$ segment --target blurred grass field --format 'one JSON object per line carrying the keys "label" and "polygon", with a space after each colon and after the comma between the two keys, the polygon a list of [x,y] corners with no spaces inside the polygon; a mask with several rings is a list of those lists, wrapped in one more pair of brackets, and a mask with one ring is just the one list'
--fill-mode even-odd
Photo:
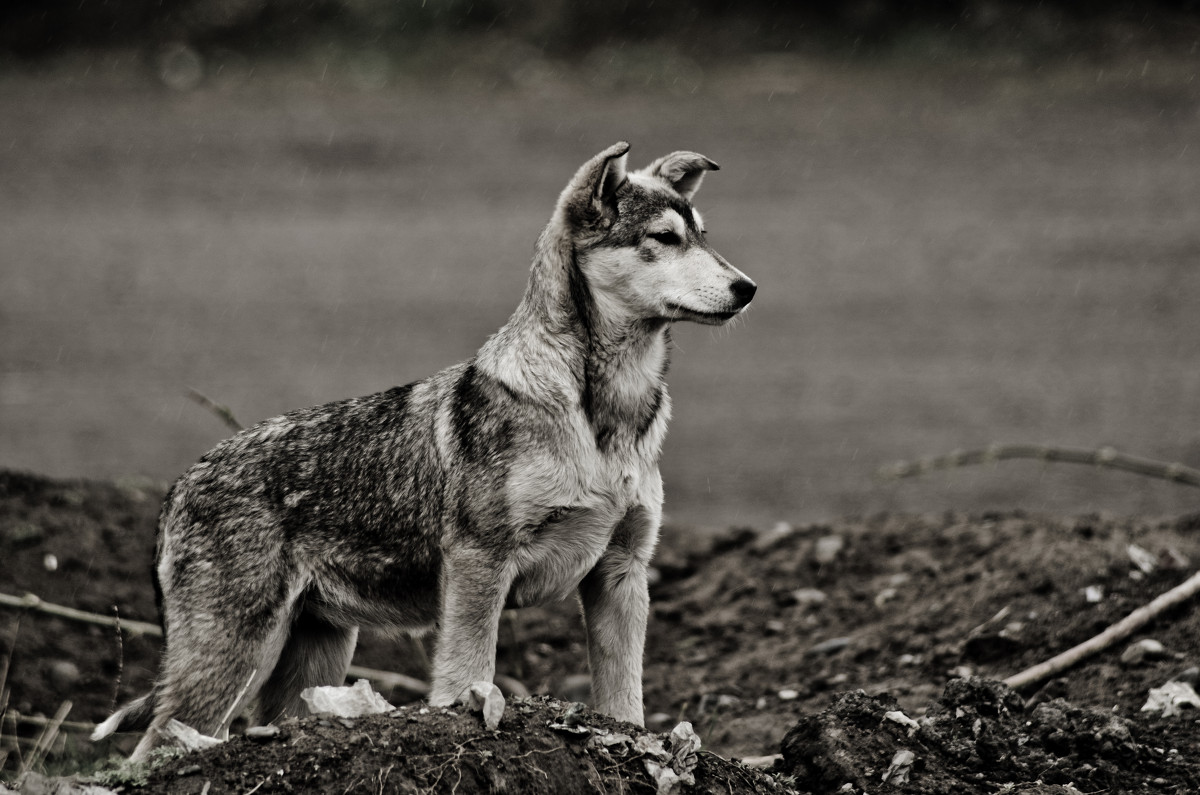
{"label": "blurred grass field", "polygon": [[608,81],[601,87],[568,77],[496,82],[483,73],[369,83],[313,65],[230,67],[189,93],[171,92],[117,55],[81,57],[46,70],[0,74],[0,465],[60,476],[173,478],[225,434],[219,422],[184,396],[190,386],[229,406],[246,423],[287,410],[416,380],[465,357],[505,321],[522,294],[532,248],[562,186],[581,162],[617,139],[632,141],[631,162],[646,162],[676,148],[699,150],[722,164],[697,196],[713,245],[761,286],[749,314],[728,329],[677,326],[670,383],[676,409],[662,464],[670,518],[703,527],[805,521],[878,511],[1006,508],[1156,514],[1196,510],[1195,491],[1117,473],[1016,462],[885,484],[873,473],[891,461],[1005,440],[1099,446],[1200,466],[1200,56],[1131,55],[1102,66],[1066,59],[1052,66],[785,58],[746,59],[684,72],[685,81]]}

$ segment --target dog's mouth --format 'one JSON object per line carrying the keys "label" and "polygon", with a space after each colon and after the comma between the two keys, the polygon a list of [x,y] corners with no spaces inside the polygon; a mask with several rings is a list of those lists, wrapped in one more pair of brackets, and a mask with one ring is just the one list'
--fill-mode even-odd
{"label": "dog's mouth", "polygon": [[715,325],[724,323],[736,316],[741,310],[713,312],[691,309],[673,302],[668,302],[664,305],[669,314],[667,319],[673,321],[688,320],[704,324]]}

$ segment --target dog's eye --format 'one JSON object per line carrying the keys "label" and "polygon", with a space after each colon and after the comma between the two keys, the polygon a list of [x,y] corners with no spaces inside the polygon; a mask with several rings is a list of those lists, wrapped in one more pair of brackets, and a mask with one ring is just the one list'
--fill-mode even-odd
{"label": "dog's eye", "polygon": [[664,231],[662,232],[652,233],[647,236],[663,245],[670,246],[678,245],[682,242],[680,236],[673,231]]}

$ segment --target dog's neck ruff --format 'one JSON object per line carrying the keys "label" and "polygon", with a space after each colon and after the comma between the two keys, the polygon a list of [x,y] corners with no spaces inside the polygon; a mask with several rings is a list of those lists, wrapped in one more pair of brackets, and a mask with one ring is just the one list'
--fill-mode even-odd
{"label": "dog's neck ruff", "polygon": [[476,363],[517,393],[556,410],[581,408],[592,428],[601,451],[642,443],[656,421],[665,421],[670,410],[665,381],[669,351],[668,325],[665,321],[615,317],[599,305],[576,261],[573,245],[548,229],[539,242],[525,297],[506,325],[482,346]]}

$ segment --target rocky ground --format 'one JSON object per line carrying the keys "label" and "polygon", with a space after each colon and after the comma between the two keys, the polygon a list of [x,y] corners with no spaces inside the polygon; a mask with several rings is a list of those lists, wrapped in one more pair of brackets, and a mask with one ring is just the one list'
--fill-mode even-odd
{"label": "rocky ground", "polygon": [[[496,731],[469,709],[429,710],[404,689],[382,690],[397,711],[355,719],[324,717],[286,724],[272,737],[246,738],[170,760],[154,773],[127,771],[100,778],[108,787],[147,792],[474,792],[659,791],[650,766],[692,768],[697,792],[1192,792],[1200,788],[1200,723],[1194,710],[1142,712],[1150,689],[1172,680],[1195,681],[1198,612],[1185,603],[1127,640],[1032,691],[1014,693],[998,681],[1085,640],[1185,579],[1200,553],[1196,517],[1124,519],[1104,516],[1048,517],[1015,512],[977,515],[885,515],[813,526],[733,530],[714,538],[694,538],[685,527],[667,527],[658,557],[645,680],[649,735],[575,707],[587,688],[582,629],[572,604],[510,613],[503,625],[498,668],[535,696],[511,696]],[[144,483],[64,482],[4,471],[0,477],[0,590],[125,620],[156,621],[149,570],[160,487]],[[88,724],[104,718],[113,704],[145,691],[155,673],[158,640],[31,611],[0,612],[8,700],[3,727],[6,778],[11,782],[44,729],[26,716],[51,717],[69,700],[71,713],[36,772],[62,775],[96,767],[96,758],[129,750],[136,737],[120,737],[97,749],[84,739]],[[366,637],[355,662],[426,678],[424,650],[405,639]],[[690,764],[679,762],[680,741],[666,734],[687,720],[703,745]],[[729,760],[779,755],[763,772]],[[53,791],[54,780],[26,777],[25,791]]]}

